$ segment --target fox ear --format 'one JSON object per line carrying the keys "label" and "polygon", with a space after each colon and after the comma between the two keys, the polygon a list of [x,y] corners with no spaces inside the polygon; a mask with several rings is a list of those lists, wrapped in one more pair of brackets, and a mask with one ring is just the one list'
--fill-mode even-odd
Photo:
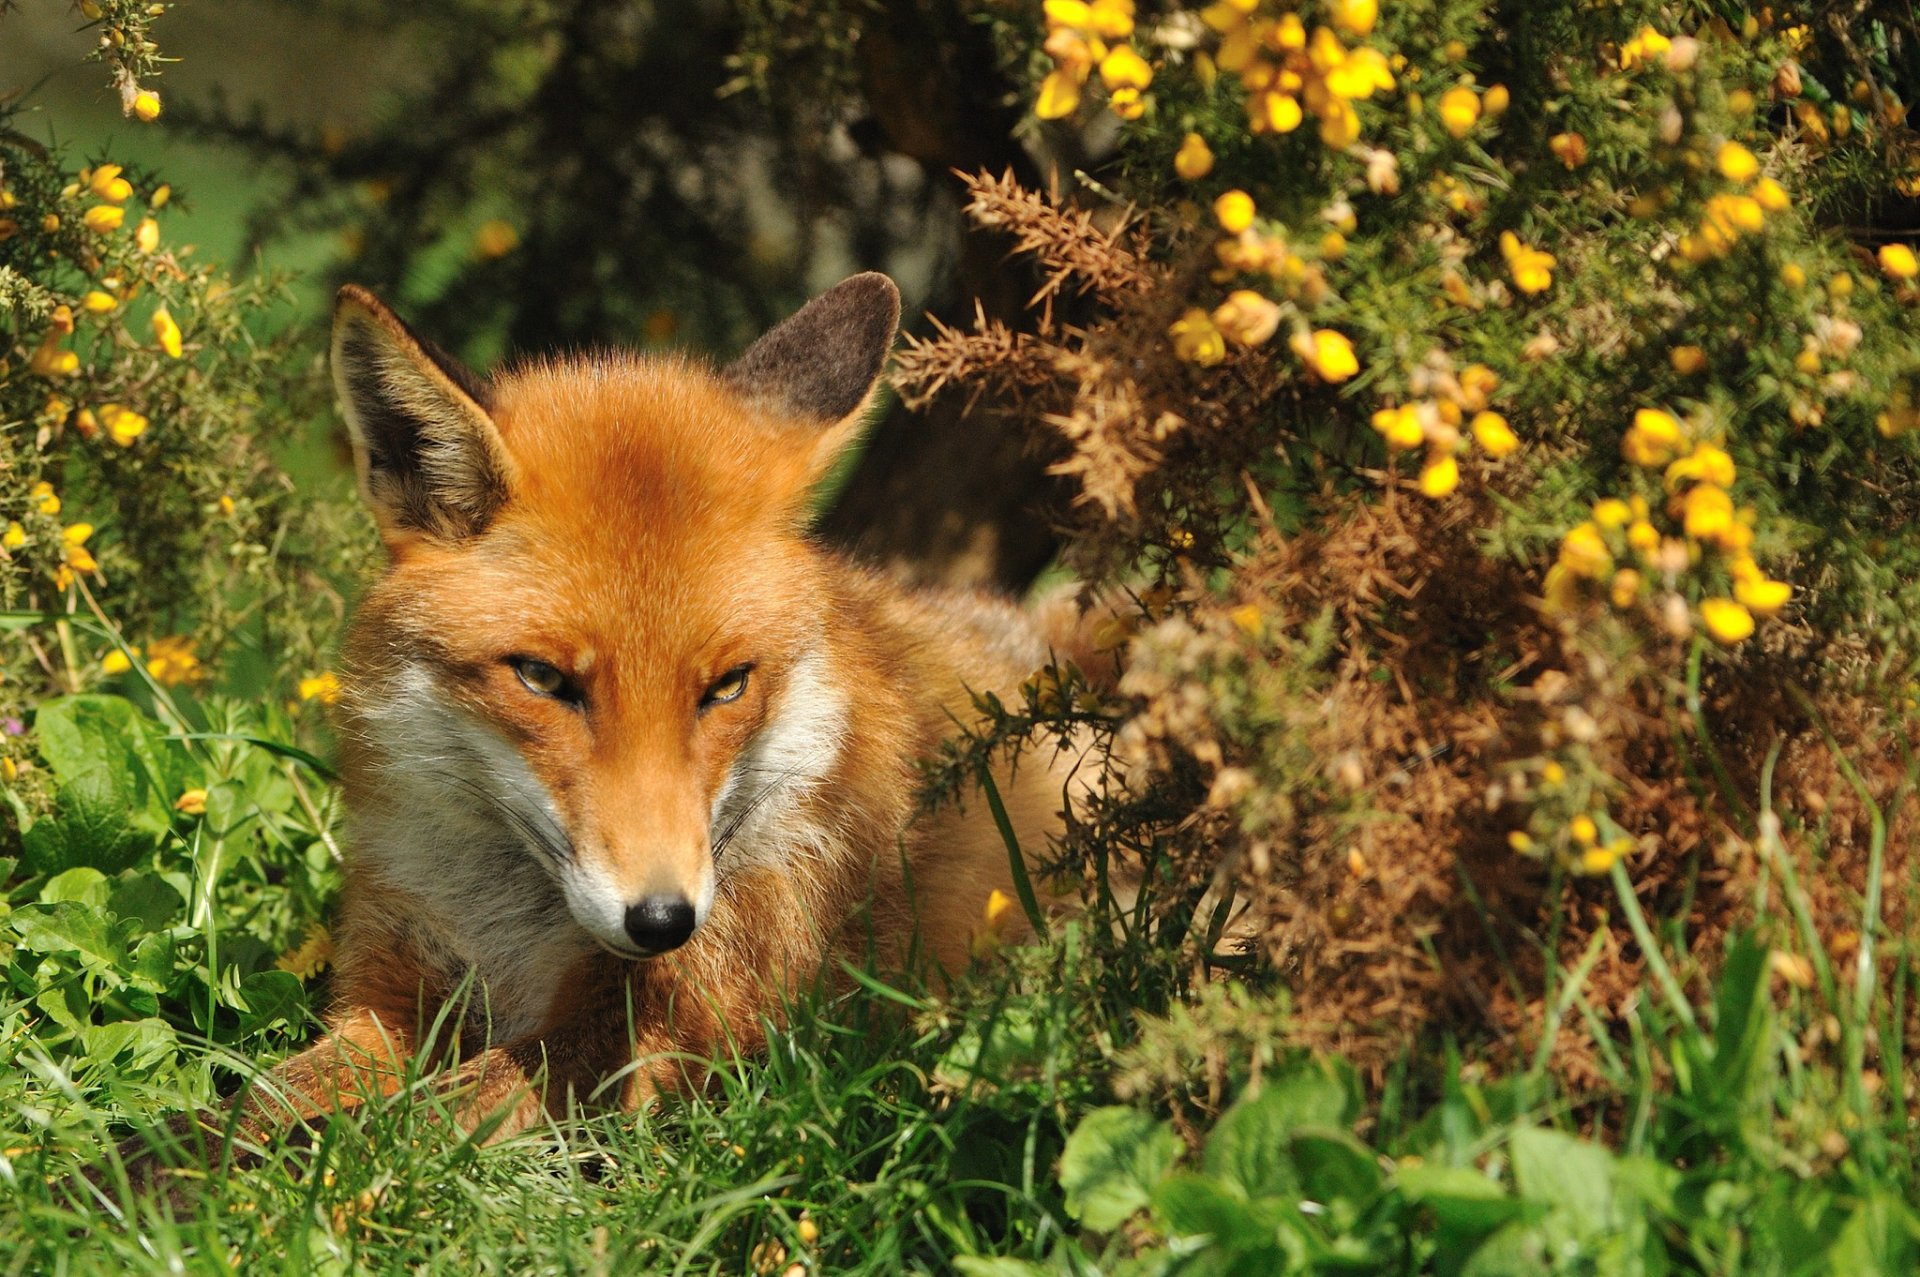
{"label": "fox ear", "polygon": [[900,291],[886,275],[870,272],[848,278],[806,304],[797,313],[762,336],[721,374],[726,382],[765,409],[804,424],[825,427],[815,438],[809,469],[814,478],[823,473],[856,429],[894,340],[900,313]]}
{"label": "fox ear", "polygon": [[486,383],[452,357],[416,335],[369,291],[349,284],[339,292],[333,321],[331,355],[334,383],[348,426],[360,489],[390,546],[417,533],[453,541],[483,531],[507,496],[511,464],[487,407]]}

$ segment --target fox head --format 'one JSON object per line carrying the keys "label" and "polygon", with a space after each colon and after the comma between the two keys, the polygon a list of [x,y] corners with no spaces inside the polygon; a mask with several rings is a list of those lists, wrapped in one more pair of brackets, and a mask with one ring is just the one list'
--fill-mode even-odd
{"label": "fox head", "polygon": [[676,358],[608,354],[532,364],[483,380],[418,336],[368,292],[351,286],[340,293],[332,338],[332,370],[351,438],[359,485],[389,554],[388,568],[362,605],[351,642],[345,728],[374,760],[367,785],[422,846],[415,878],[452,882],[496,871],[461,864],[468,851],[509,848],[550,875],[575,922],[604,947],[636,959],[678,948],[707,920],[727,844],[826,777],[846,728],[846,704],[825,638],[829,589],[805,530],[811,492],[856,430],[897,329],[899,293],[884,275],[859,274],[821,295],[719,372]]}

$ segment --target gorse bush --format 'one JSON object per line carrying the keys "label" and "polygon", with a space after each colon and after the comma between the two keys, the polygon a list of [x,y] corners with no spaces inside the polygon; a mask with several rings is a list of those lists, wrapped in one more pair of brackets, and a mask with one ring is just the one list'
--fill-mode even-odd
{"label": "gorse bush", "polygon": [[[1629,1007],[1651,975],[1628,908],[1674,919],[1687,982],[1713,971],[1731,926],[1753,918],[1785,872],[1812,896],[1813,944],[1830,949],[1866,997],[1905,949],[1910,832],[1897,822],[1909,782],[1916,263],[1908,244],[1915,140],[1905,120],[1915,36],[1905,14],[1725,7],[1224,2],[1191,10],[1058,0],[1004,39],[1033,77],[1037,129],[1113,138],[1110,157],[1072,207],[983,173],[970,212],[1033,258],[1047,281],[1034,329],[948,330],[906,352],[898,381],[911,401],[991,384],[1018,395],[1070,448],[1056,468],[1079,483],[1081,516],[1068,557],[1086,576],[1140,587],[1143,629],[1129,641],[1116,755],[1163,871],[1201,885],[1223,871],[1312,1034],[1382,1065],[1434,1021],[1483,1024],[1531,1051],[1551,970],[1608,934],[1589,992],[1602,1016]],[[1591,1025],[1571,1024],[1553,1051],[1571,1081],[1598,1079]],[[1114,831],[1091,826],[1071,854],[1095,858]],[[1055,300],[1078,297],[1093,314],[1056,315]]]}

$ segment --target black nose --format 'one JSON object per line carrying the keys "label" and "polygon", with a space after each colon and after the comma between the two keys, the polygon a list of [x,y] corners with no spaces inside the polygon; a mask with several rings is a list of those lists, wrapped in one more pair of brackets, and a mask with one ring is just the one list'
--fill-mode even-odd
{"label": "black nose", "polygon": [[654,895],[646,898],[627,909],[624,920],[625,929],[636,945],[650,954],[659,954],[678,948],[692,935],[696,924],[695,910],[690,902],[678,895]]}

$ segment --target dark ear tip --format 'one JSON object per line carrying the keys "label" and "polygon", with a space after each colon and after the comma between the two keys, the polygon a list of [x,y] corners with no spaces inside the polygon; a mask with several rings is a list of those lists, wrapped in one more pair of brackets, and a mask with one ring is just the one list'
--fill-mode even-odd
{"label": "dark ear tip", "polygon": [[877,272],[866,272],[849,277],[833,290],[869,313],[887,316],[890,327],[897,327],[901,306],[901,296],[898,287],[887,275]]}
{"label": "dark ear tip", "polygon": [[351,310],[360,310],[376,314],[387,313],[388,309],[373,292],[357,284],[345,284],[337,291],[335,301],[335,313],[337,317]]}

